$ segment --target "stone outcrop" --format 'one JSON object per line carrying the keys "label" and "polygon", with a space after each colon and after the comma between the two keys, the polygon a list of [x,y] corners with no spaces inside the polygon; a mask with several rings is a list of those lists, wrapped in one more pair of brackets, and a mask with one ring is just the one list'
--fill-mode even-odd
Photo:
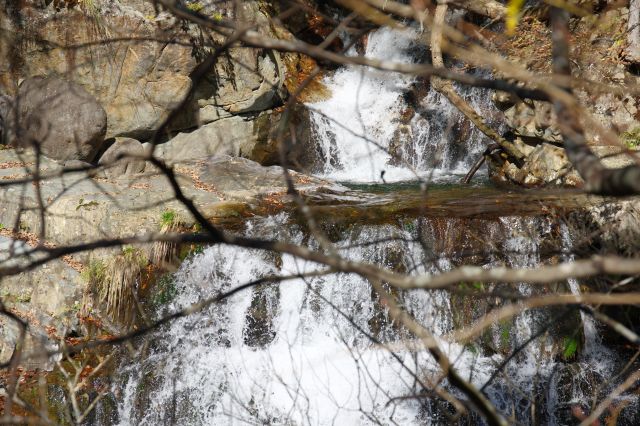
{"label": "stone outcrop", "polygon": [[[624,7],[606,9],[597,13],[598,24],[594,26],[593,17],[576,18],[572,23],[572,41],[571,45],[572,75],[578,81],[594,83],[576,84],[572,88],[579,104],[591,118],[581,120],[586,139],[595,153],[602,158],[606,167],[615,168],[632,164],[633,158],[621,153],[627,148],[635,148],[639,145],[638,134],[640,127],[640,108],[638,97],[631,93],[618,93],[598,88],[598,83],[615,87],[622,84],[632,86],[640,81],[637,73],[631,72],[623,58],[630,11]],[[494,105],[503,112],[509,135],[513,137],[526,157],[520,161],[501,154],[489,156],[490,174],[495,181],[506,181],[520,185],[535,186],[556,185],[579,186],[583,182],[565,156],[562,147],[563,140],[553,106],[550,102],[522,100],[506,93],[498,92],[493,95]],[[517,34],[501,46],[505,54],[511,59],[534,72],[550,72],[551,44],[550,28],[544,20],[531,16],[521,21]],[[596,2],[584,2],[581,7],[596,10]]]}
{"label": "stone outcrop", "polygon": [[[582,186],[584,182],[567,157],[564,149],[560,146],[547,143],[541,143],[533,147],[525,144],[520,140],[516,138],[516,144],[526,155],[522,162],[518,163],[504,154],[495,152],[486,156],[488,161],[490,178],[495,182],[501,184],[505,183],[528,187],[563,186],[578,187]],[[624,167],[635,163],[638,151],[612,146],[593,146],[592,150],[598,156],[605,167],[613,169]]]}
{"label": "stone outcrop", "polygon": [[[135,164],[127,163],[116,173],[107,172],[105,177],[93,177],[92,171],[78,171],[61,174],[63,166],[43,156],[39,171],[45,177],[40,186],[41,196],[46,208],[44,216],[46,242],[53,245],[74,245],[102,239],[129,236],[142,236],[160,231],[163,212],[172,211],[188,229],[194,222],[184,205],[176,201],[168,180],[148,166],[144,174],[129,175],[130,167],[139,170]],[[87,280],[77,271],[97,259],[109,259],[122,250],[117,247],[94,250],[51,262],[31,272],[2,278],[0,295],[4,304],[29,319],[31,327],[27,341],[27,354],[51,347],[56,343],[56,339],[83,333],[79,321]],[[261,214],[284,207],[288,202],[287,187],[282,168],[277,166],[265,167],[251,160],[227,156],[218,156],[206,161],[174,163],[174,171],[180,187],[186,197],[192,200],[206,218],[215,223],[239,223],[245,215]],[[35,246],[42,228],[38,211],[39,195],[34,185],[28,183],[0,187],[0,262],[4,268],[33,260],[20,255]],[[0,150],[0,180],[5,181],[30,177],[35,160],[33,152],[21,153],[11,149]],[[348,190],[339,185],[295,172],[290,172],[294,183],[302,195],[341,193]],[[19,330],[6,316],[0,316],[0,362],[6,361],[11,355]],[[118,139],[112,147],[114,153],[137,151],[141,145],[136,140]],[[31,368],[46,368],[50,365],[47,359],[34,359],[24,366]],[[64,167],[82,168],[91,165],[72,159]],[[142,250],[151,250],[150,245],[140,244]],[[124,165],[117,162],[114,169]]]}
{"label": "stone outcrop", "polygon": [[114,143],[107,149],[99,160],[98,164],[105,167],[104,172],[108,178],[115,179],[121,176],[135,175],[144,171],[145,167],[145,161],[141,158],[145,153],[143,146],[139,141],[129,138],[116,138]]}
{"label": "stone outcrop", "polygon": [[[295,53],[281,53],[267,49],[232,47],[219,57],[214,66],[195,85],[192,75],[197,66],[225,40],[221,35],[201,29],[192,24],[179,22],[167,12],[157,13],[149,3],[138,0],[96,0],[78,5],[63,3],[45,5],[36,1],[27,1],[0,10],[0,27],[7,29],[0,34],[0,53],[10,60],[0,64],[0,93],[7,93],[9,100],[17,95],[19,82],[35,77],[59,78],[81,87],[94,97],[105,110],[107,119],[105,138],[128,137],[143,141],[150,140],[172,111],[188,96],[181,111],[166,127],[170,136],[182,131],[168,143],[158,147],[157,152],[171,163],[221,154],[240,155],[266,165],[281,164],[279,143],[271,136],[281,117],[280,107],[290,91],[295,91],[317,64],[309,58]],[[291,39],[291,34],[284,26],[273,24],[259,1],[243,1],[238,9],[232,1],[197,4],[198,12],[214,17],[231,18],[247,24],[266,37]],[[287,165],[298,170],[315,171],[315,149],[309,149],[310,139],[308,113],[303,106],[294,111],[292,120],[296,127],[295,144],[289,144],[286,155]],[[327,90],[316,78],[300,96],[305,99],[327,96]],[[63,162],[72,158],[88,161],[98,160],[83,152],[77,155],[57,155],[48,150],[44,153]],[[0,117],[5,115],[0,99]]]}
{"label": "stone outcrop", "polygon": [[[290,125],[285,127],[282,137],[278,138],[279,128],[284,117],[281,109],[264,111],[258,114],[236,115],[230,114],[212,122],[203,125],[193,131],[180,133],[165,143],[157,145],[154,152],[156,156],[171,164],[189,161],[202,160],[215,155],[225,155],[238,156],[252,160],[264,166],[282,165],[280,149],[284,149],[287,168],[310,173],[319,171],[321,161],[312,141],[310,111],[303,105],[295,105],[287,118]],[[293,126],[294,134],[290,133]]]}
{"label": "stone outcrop", "polygon": [[[154,170],[153,166],[147,166],[143,175],[91,178],[91,171],[66,173],[60,177],[62,166],[43,157],[41,164],[41,174],[48,176],[43,181],[40,188],[46,209],[46,240],[55,244],[73,244],[94,239],[113,238],[129,235],[141,235],[157,231],[163,211],[172,210],[189,221],[190,214],[174,197],[173,191],[167,179]],[[280,166],[264,167],[251,160],[222,155],[209,161],[183,162],[174,164],[174,170],[182,191],[189,198],[212,220],[217,220],[229,214],[235,215],[233,209],[258,208],[263,198],[269,195],[286,196],[286,183]],[[0,223],[7,227],[17,224],[20,229],[35,234],[41,231],[37,191],[31,183],[0,187]],[[18,179],[29,176],[35,161],[33,154],[19,154],[12,150],[0,150],[0,180]],[[322,188],[345,189],[340,186],[327,181],[291,171],[296,187],[303,193],[314,193]]]}
{"label": "stone outcrop", "polygon": [[[77,314],[81,306],[84,285],[79,272],[61,260],[56,260],[30,273],[3,277],[0,295],[4,304],[19,312],[30,321],[30,328],[27,333],[24,351],[28,360],[25,366],[29,368],[51,368],[51,361],[42,356],[34,358],[31,356],[41,353],[43,349],[50,350],[55,347],[56,339],[72,335],[78,330],[78,319]],[[20,330],[15,322],[5,316],[0,316],[0,363],[8,361],[19,338]],[[0,257],[5,267],[8,254],[13,250],[18,254],[31,248],[22,241],[0,235]]]}
{"label": "stone outcrop", "polygon": [[92,161],[104,141],[107,122],[107,118],[104,110],[94,97],[77,84],[54,77],[42,78],[37,77],[28,79],[21,84],[14,107],[17,111],[17,130],[20,136],[10,143],[23,148],[33,148],[37,146],[42,153],[50,158],[62,161],[73,159]]}
{"label": "stone outcrop", "polygon": [[252,117],[230,116],[229,117],[206,124],[191,132],[180,133],[169,141],[156,147],[155,155],[170,164],[202,159],[215,155],[230,155],[239,156],[242,146],[249,147],[256,143],[257,139],[253,132],[254,124]]}
{"label": "stone outcrop", "polygon": [[[0,27],[7,29],[0,37],[0,54],[11,59],[0,65],[0,89],[15,95],[19,80],[35,76],[58,75],[83,87],[97,98],[107,112],[108,122],[106,137],[127,136],[143,140],[150,137],[158,126],[192,89],[191,73],[199,62],[223,40],[219,35],[204,32],[191,25],[180,25],[167,13],[156,14],[145,2],[97,0],[84,8],[74,7],[55,9],[53,3],[44,8],[40,2],[29,2],[0,11]],[[173,123],[173,129],[188,128],[217,119],[211,109],[221,109],[230,114],[265,111],[281,102],[285,72],[280,55],[275,51],[232,47],[218,62],[195,92],[183,113]],[[253,25],[267,36],[273,36],[268,19],[255,1],[242,2],[237,18]],[[213,9],[201,12],[219,16],[231,14],[231,4],[217,2]]]}

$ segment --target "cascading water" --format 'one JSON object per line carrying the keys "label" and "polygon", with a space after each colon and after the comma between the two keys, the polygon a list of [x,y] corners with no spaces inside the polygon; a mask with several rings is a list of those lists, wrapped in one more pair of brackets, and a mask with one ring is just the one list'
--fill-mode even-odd
{"label": "cascading water", "polygon": [[[119,411],[121,425],[178,423],[184,424],[439,424],[447,418],[435,398],[413,400],[410,396],[424,392],[421,385],[440,381],[440,370],[426,350],[390,322],[366,281],[350,273],[294,279],[241,292],[223,302],[171,324],[151,337],[152,346],[141,360],[124,368],[120,385],[123,395]],[[551,340],[544,338],[534,341],[503,367],[502,373],[488,381],[506,355],[452,342],[445,337],[454,328],[460,307],[446,291],[429,292],[417,291],[403,295],[403,305],[437,337],[459,373],[485,392],[502,412],[525,423],[533,421],[532,407],[539,403],[550,410],[536,415],[550,420],[561,396],[550,394],[535,396],[555,379],[554,393],[567,379],[555,373],[560,364],[551,357],[540,357],[541,352],[553,353]],[[244,283],[275,274],[287,275],[308,274],[323,268],[288,256],[226,246],[215,246],[185,262],[175,276],[176,299],[158,315],[184,308]],[[420,228],[416,219],[400,227],[390,225],[366,226],[345,233],[336,244],[343,255],[352,260],[369,262],[419,274],[449,269],[459,261],[437,236],[443,221],[429,221]],[[537,241],[528,238],[528,234],[543,234],[548,223],[540,219],[507,218],[497,222],[477,223],[486,238],[510,256],[510,266],[528,266],[538,263]],[[519,346],[539,329],[549,315],[525,313],[518,316],[509,327],[497,324],[491,333],[494,347]],[[249,223],[251,234],[315,246],[301,229],[286,226],[288,218],[283,215]],[[465,235],[462,221],[449,224],[460,234]],[[567,397],[572,401],[584,398],[579,389]],[[487,264],[501,263],[501,259],[488,256]],[[522,285],[520,291],[527,295],[535,289]],[[423,233],[423,245],[416,242],[418,231]],[[424,247],[433,247],[434,252],[423,252]]]}
{"label": "cascading water", "polygon": [[[313,132],[324,163],[323,176],[334,180],[356,182],[371,182],[416,180],[424,177],[439,180],[466,173],[470,167],[487,145],[488,139],[475,129],[449,101],[436,91],[428,89],[428,83],[406,75],[347,65],[323,81],[333,95],[329,99],[308,105],[312,112]],[[367,40],[365,57],[411,64],[425,56],[423,44],[419,40],[423,35],[413,30],[398,31],[385,28],[372,33]],[[458,88],[463,97],[494,126],[500,125],[490,118],[497,112],[486,89]],[[427,95],[420,99],[412,92],[419,92],[423,86]],[[347,54],[356,55],[353,47]]]}

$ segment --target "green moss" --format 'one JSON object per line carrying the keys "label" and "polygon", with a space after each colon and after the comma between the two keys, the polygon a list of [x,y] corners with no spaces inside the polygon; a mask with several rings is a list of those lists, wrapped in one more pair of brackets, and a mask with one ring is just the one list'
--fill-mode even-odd
{"label": "green moss", "polygon": [[106,267],[104,263],[100,260],[91,260],[89,264],[84,267],[81,272],[81,278],[86,282],[90,284],[95,284],[100,283],[105,280],[106,272]]}
{"label": "green moss", "polygon": [[632,149],[640,147],[640,127],[636,127],[621,134],[620,137],[621,140],[627,147]]}
{"label": "green moss", "polygon": [[202,3],[198,2],[192,2],[194,3],[190,3],[186,6],[188,10],[198,13],[204,9],[204,5]]}
{"label": "green moss", "polygon": [[162,275],[156,282],[155,292],[152,298],[152,305],[156,309],[169,303],[176,297],[177,293],[177,288],[175,284],[175,280],[173,274],[169,274]]}
{"label": "green moss", "polygon": [[160,223],[162,228],[163,227],[170,227],[176,223],[177,219],[177,214],[172,210],[167,210],[162,213]]}
{"label": "green moss", "polygon": [[579,344],[577,337],[568,337],[564,339],[563,346],[563,358],[566,360],[570,360],[574,358],[577,352]]}
{"label": "green moss", "polygon": [[125,259],[126,260],[137,265],[141,269],[145,267],[149,262],[148,258],[142,250],[138,248],[131,246],[127,245],[122,248],[122,253]]}
{"label": "green moss", "polygon": [[500,343],[503,349],[504,348],[508,348],[510,343],[510,336],[511,332],[512,324],[510,321],[501,321],[500,324]]}

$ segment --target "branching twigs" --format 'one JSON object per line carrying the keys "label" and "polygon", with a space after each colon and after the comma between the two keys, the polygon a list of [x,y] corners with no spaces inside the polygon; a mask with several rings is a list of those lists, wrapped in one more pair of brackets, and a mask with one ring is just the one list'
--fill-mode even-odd
{"label": "branching twigs", "polygon": [[[522,159],[524,155],[515,145],[500,135],[489,126],[482,118],[456,91],[451,81],[443,79],[439,77],[432,77],[431,81],[433,88],[442,94],[484,134],[500,146],[516,160]],[[447,3],[440,3],[436,8],[433,22],[433,26],[430,45],[433,65],[440,68],[444,68],[444,63],[441,50],[442,38],[442,31],[445,24],[445,19],[448,8]]]}
{"label": "branching twigs", "polygon": [[[246,283],[189,306],[164,317],[154,322],[149,325],[121,335],[113,337],[107,340],[94,340],[71,345],[63,345],[60,349],[47,352],[45,355],[50,356],[61,354],[75,353],[87,349],[99,347],[114,346],[129,342],[139,337],[146,335],[155,330],[180,318],[186,317],[201,311],[214,304],[223,301],[236,294],[256,286],[278,282],[303,278],[323,276],[335,272],[331,270],[320,270],[311,272],[282,276],[276,275],[263,277]],[[4,369],[12,365],[10,361],[6,363],[0,363],[0,369]]]}
{"label": "branching twigs", "polygon": [[65,378],[69,397],[73,411],[73,416],[72,421],[76,424],[82,424],[89,414],[93,411],[96,406],[104,396],[104,393],[99,393],[88,405],[84,410],[81,410],[80,404],[78,400],[79,393],[88,387],[90,379],[98,374],[112,360],[113,353],[100,360],[98,365],[90,370],[87,374],[83,374],[88,365],[86,363],[69,359],[67,361],[74,371],[69,371],[63,366],[61,362],[57,363],[59,370]]}
{"label": "branching twigs", "polygon": [[462,378],[453,367],[450,361],[441,349],[437,341],[431,333],[399,306],[395,297],[388,292],[383,286],[380,281],[372,280],[371,282],[379,296],[382,303],[388,307],[389,311],[389,316],[395,321],[405,327],[420,340],[429,351],[445,374],[450,383],[464,393],[469,399],[475,408],[486,418],[488,423],[492,425],[507,425],[508,423],[491,402],[477,389],[470,383]]}
{"label": "branching twigs", "polygon": [[[585,181],[585,190],[594,193],[608,195],[628,195],[640,193],[640,166],[634,165],[619,169],[606,169],[588,146],[581,123],[574,110],[566,103],[560,99],[556,99],[554,105],[558,118],[558,125],[564,137],[564,145],[568,158]],[[553,71],[560,75],[571,76],[571,69],[569,54],[569,30],[568,25],[569,15],[567,11],[553,6],[551,10],[552,24],[553,54]],[[566,91],[570,91],[570,86],[565,86]]]}
{"label": "branching twigs", "polygon": [[480,335],[483,331],[497,322],[511,318],[527,310],[552,306],[575,305],[636,305],[640,304],[640,293],[606,294],[597,293],[580,295],[568,294],[553,294],[541,296],[529,297],[517,303],[510,304],[493,310],[468,327],[456,330],[449,334],[446,338],[460,342],[466,342]]}
{"label": "branching twigs", "polygon": [[593,411],[589,416],[580,423],[580,426],[589,426],[594,424],[602,413],[612,405],[616,398],[640,381],[640,371],[637,371],[632,374],[623,382],[612,391]]}

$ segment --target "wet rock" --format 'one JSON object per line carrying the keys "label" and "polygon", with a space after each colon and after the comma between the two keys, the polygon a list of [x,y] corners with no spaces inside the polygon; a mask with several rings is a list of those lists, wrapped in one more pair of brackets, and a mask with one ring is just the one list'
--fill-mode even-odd
{"label": "wet rock", "polygon": [[92,95],[75,83],[54,77],[42,78],[37,77],[25,80],[19,88],[17,106],[21,137],[13,143],[24,148],[33,148],[36,144],[45,156],[61,161],[75,159],[91,161],[103,143],[107,124],[107,117],[105,111]]}
{"label": "wet rock", "polygon": [[414,137],[412,125],[402,123],[404,124],[399,124],[395,131],[389,144],[390,164],[396,166],[401,166],[404,164],[404,160],[408,158],[413,158],[417,155],[414,149],[415,145],[411,143]]}
{"label": "wet rock", "polygon": [[[253,129],[254,143],[244,143],[240,148],[240,155],[266,166],[277,165],[284,165],[292,169],[309,173],[317,172],[321,170],[323,162],[319,150],[314,141],[311,130],[312,126],[309,109],[298,103],[289,112],[289,116],[285,117],[282,111],[273,111],[269,113],[262,113],[255,119]],[[281,124],[286,126],[280,140],[278,137],[278,132]],[[282,162],[281,151],[283,149],[286,165]],[[287,118],[288,123],[281,123]]]}
{"label": "wet rock", "polygon": [[252,347],[264,347],[273,341],[276,336],[274,321],[278,312],[280,292],[278,286],[274,286],[263,285],[254,288],[251,304],[246,313],[246,324],[243,330],[243,339],[246,345]]}
{"label": "wet rock", "polygon": [[98,164],[105,167],[105,173],[108,178],[114,179],[126,175],[132,175],[142,173],[145,168],[145,161],[140,158],[144,155],[144,147],[139,141],[129,138],[116,138],[115,143],[108,148],[99,160]]}
{"label": "wet rock", "polygon": [[576,363],[574,364],[558,364],[555,369],[550,378],[550,383],[547,387],[549,394],[547,397],[549,410],[549,414],[552,419],[551,423],[567,425],[580,424],[580,419],[576,415],[580,416],[580,412],[589,416],[590,407],[584,406],[578,401],[590,401],[599,390],[599,387],[605,379],[591,366],[587,364]]}

